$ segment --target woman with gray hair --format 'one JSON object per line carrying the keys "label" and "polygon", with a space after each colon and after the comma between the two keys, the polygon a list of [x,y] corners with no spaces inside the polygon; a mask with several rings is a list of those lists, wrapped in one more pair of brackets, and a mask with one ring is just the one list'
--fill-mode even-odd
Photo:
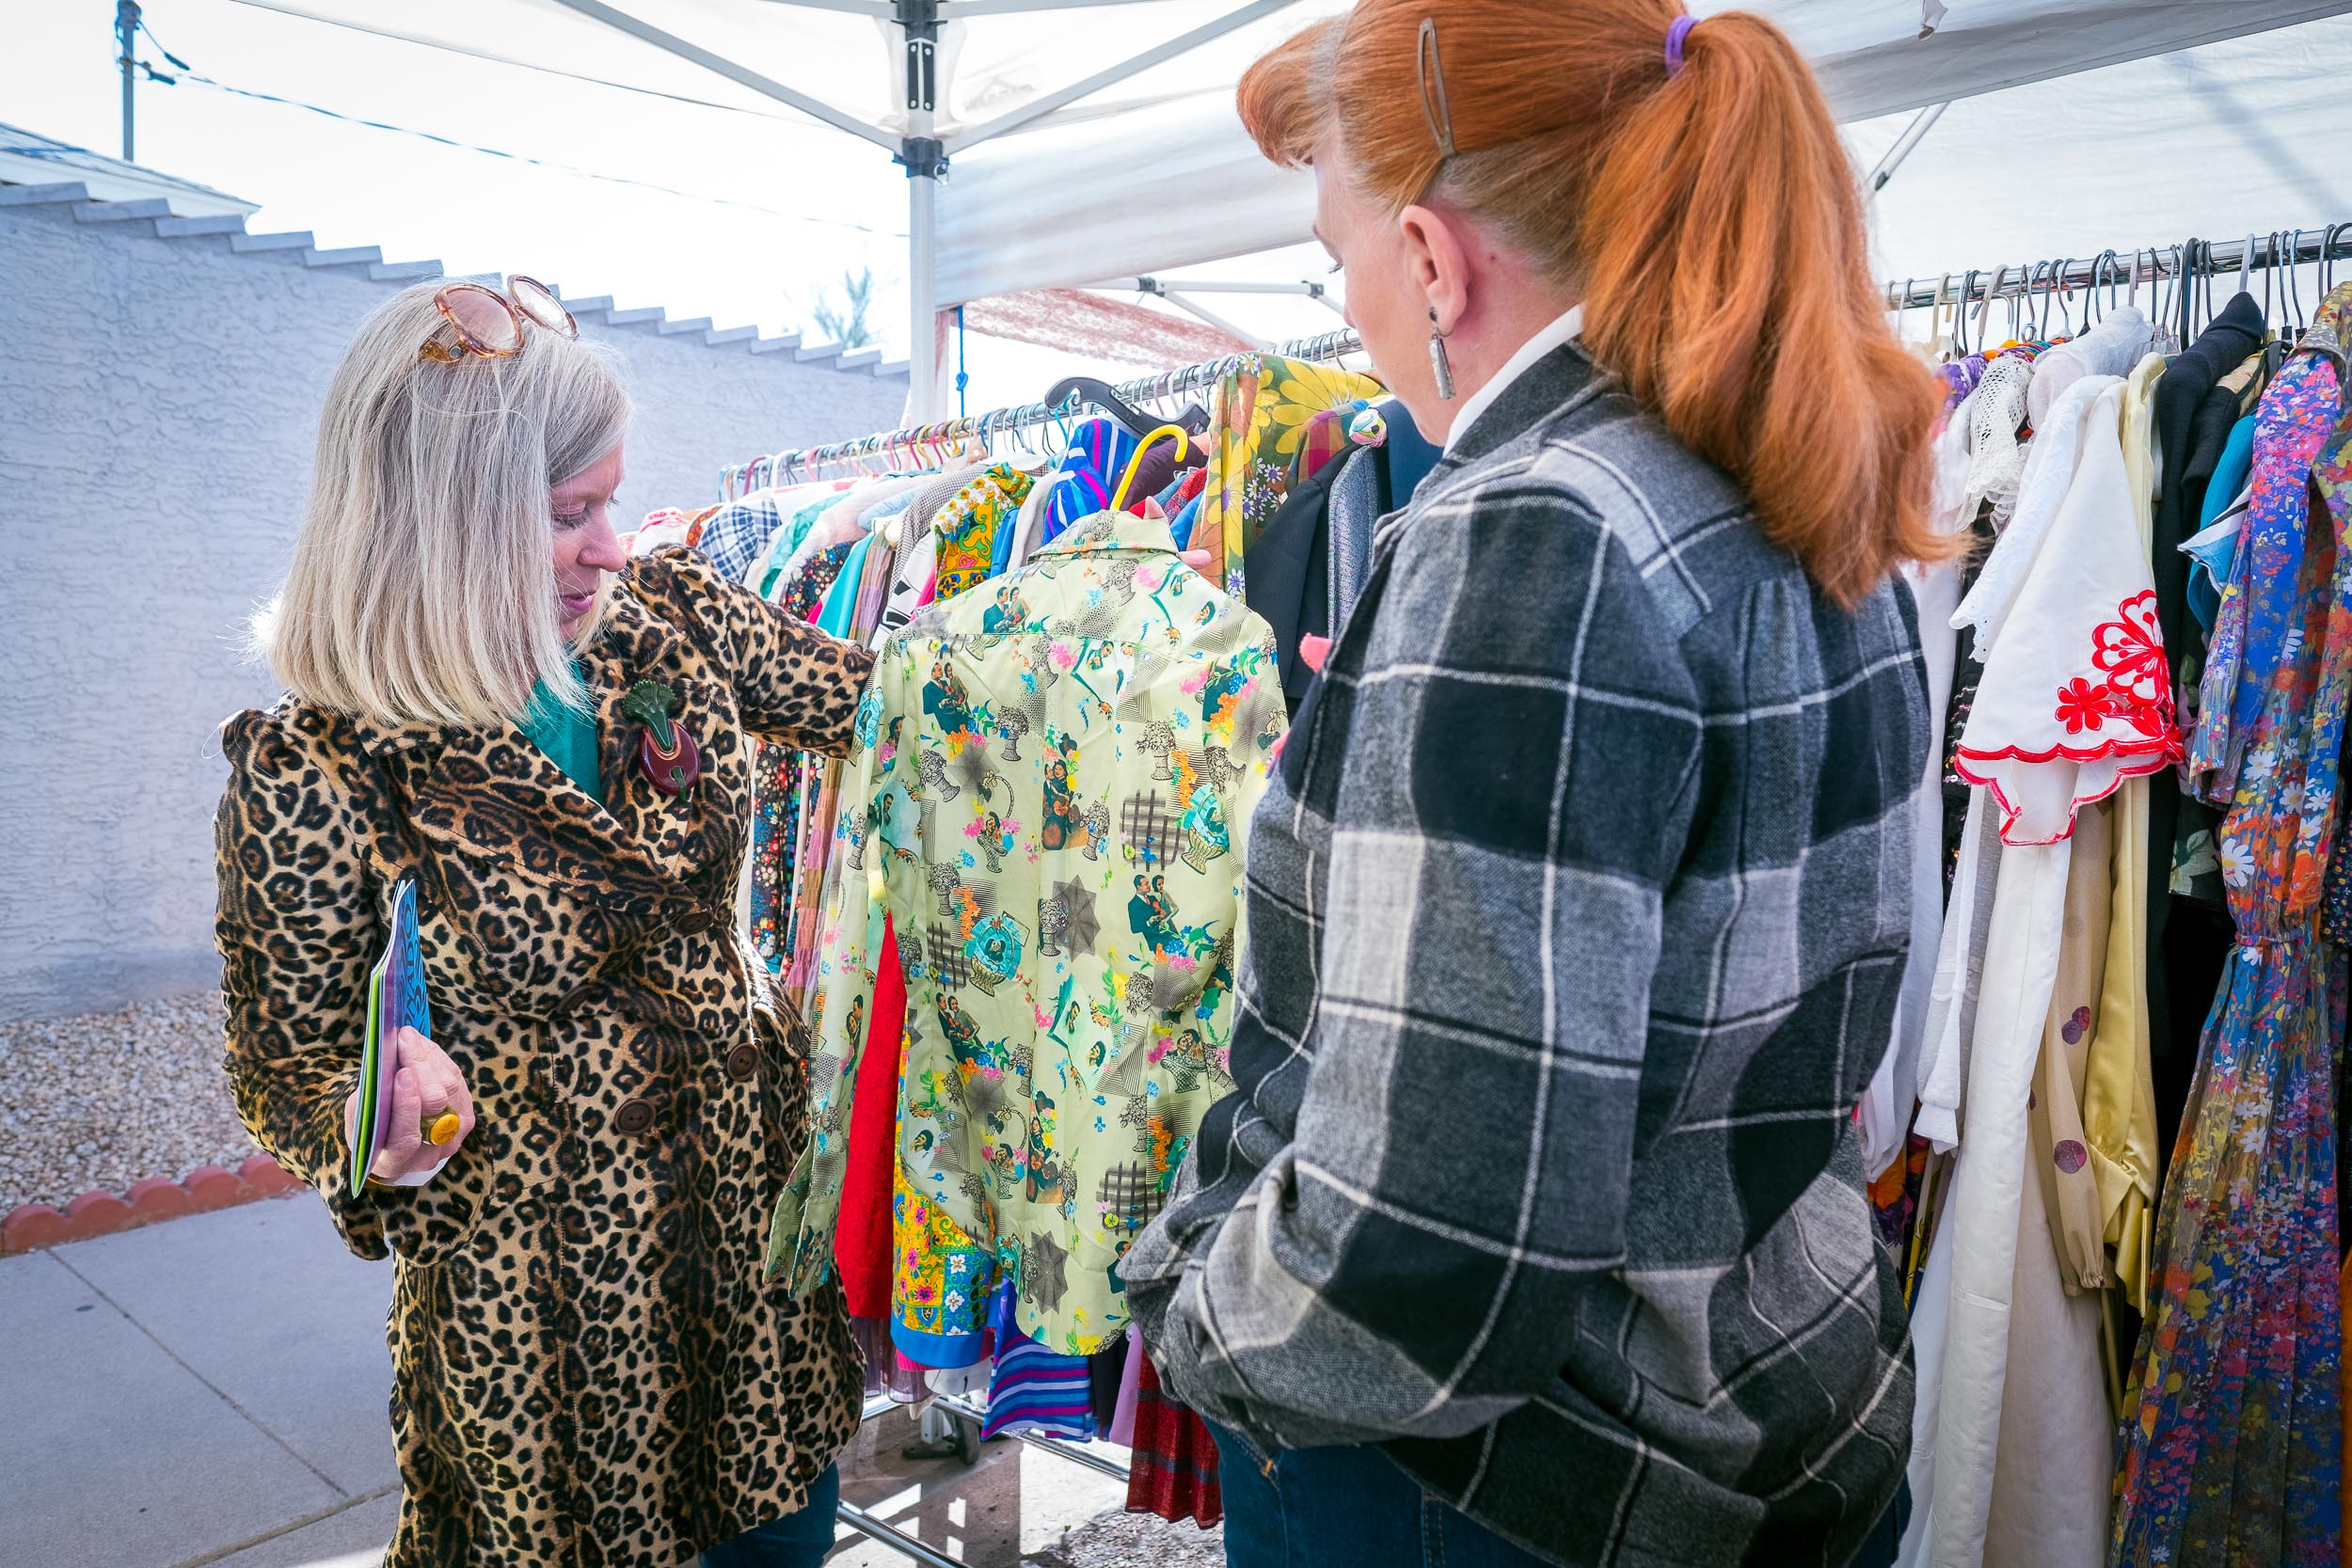
{"label": "woman with gray hair", "polygon": [[[509,290],[430,284],[400,293],[362,324],[323,412],[310,505],[283,590],[254,628],[287,696],[224,725],[231,775],[218,818],[219,939],[228,1007],[228,1072],[243,1119],[264,1149],[316,1187],[353,1251],[396,1259],[389,1333],[396,1375],[390,1411],[405,1493],[390,1568],[476,1562],[674,1568],[700,1552],[708,1564],[818,1564],[832,1543],[836,1454],[857,1426],[863,1379],[834,1289],[802,1304],[763,1279],[765,1224],[802,1136],[805,1031],[777,1002],[737,930],[732,903],[751,829],[750,735],[835,755],[847,750],[869,656],[789,621],[686,551],[629,561],[609,518],[630,407],[613,369],[547,291],[519,277]],[[414,881],[434,1038],[401,1032],[389,1138],[359,1186],[351,1170],[370,977],[402,882]]]}

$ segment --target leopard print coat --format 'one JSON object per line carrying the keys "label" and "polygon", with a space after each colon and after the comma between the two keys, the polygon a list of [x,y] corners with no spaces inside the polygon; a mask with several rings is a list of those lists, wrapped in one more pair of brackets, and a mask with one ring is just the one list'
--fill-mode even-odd
{"label": "leopard print coat", "polygon": [[[392,1427],[405,1494],[389,1568],[503,1563],[541,1568],[675,1568],[705,1547],[796,1509],[856,1428],[864,1379],[835,1290],[801,1304],[763,1278],[767,1222],[803,1135],[806,1031],[778,1007],[733,910],[752,817],[750,735],[831,754],[846,751],[871,657],[789,621],[681,550],[634,562],[581,663],[600,704],[602,808],[516,732],[374,724],[290,700],[224,725],[232,775],[218,816],[218,943],[225,961],[229,1075],[244,1122],[262,1147],[318,1188],[349,1246],[365,1258],[394,1256]],[[357,1078],[368,974],[384,945],[391,892],[401,876],[416,877],[436,1036],[467,1075],[480,1116],[476,1132],[425,1187],[350,1190],[342,1107]],[[682,802],[656,793],[634,762],[635,727],[617,705],[635,680],[666,682],[705,756],[702,784]]]}

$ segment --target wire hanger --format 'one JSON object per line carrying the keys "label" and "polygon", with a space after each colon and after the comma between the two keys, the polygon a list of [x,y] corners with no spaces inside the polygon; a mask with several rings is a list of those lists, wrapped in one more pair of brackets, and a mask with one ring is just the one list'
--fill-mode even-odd
{"label": "wire hanger", "polygon": [[[1997,267],[1992,279],[1986,286],[1981,302],[1976,313],[1975,324],[1976,334],[1979,344],[1987,342],[1986,330],[1989,324],[1989,315],[1994,297],[2010,269],[2006,262]],[[2013,313],[2011,323],[2013,327]]]}

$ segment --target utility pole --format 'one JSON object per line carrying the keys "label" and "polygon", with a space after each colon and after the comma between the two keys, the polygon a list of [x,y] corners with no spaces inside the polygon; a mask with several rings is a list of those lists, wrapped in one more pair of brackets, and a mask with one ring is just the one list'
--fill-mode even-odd
{"label": "utility pole", "polygon": [[119,62],[121,77],[121,157],[126,162],[135,161],[134,116],[135,46],[142,10],[136,0],[117,0],[115,28],[119,45]]}

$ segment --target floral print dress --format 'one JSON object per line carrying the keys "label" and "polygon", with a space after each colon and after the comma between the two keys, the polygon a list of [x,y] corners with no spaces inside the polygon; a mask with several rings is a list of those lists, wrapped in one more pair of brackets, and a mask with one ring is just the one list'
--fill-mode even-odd
{"label": "floral print dress", "polygon": [[1212,555],[1203,574],[1237,596],[1245,596],[1241,565],[1247,551],[1279,509],[1290,491],[1300,454],[1317,415],[1387,395],[1378,382],[1338,367],[1268,355],[1242,356],[1218,384],[1212,402],[1209,474],[1201,514],[1187,543]]}
{"label": "floral print dress", "polygon": [[2352,326],[2352,285],[2329,295],[2311,334],[2265,395],[2259,417],[2257,496],[2241,537],[2232,646],[2217,636],[2189,766],[2200,779],[2235,777],[2220,847],[2229,907],[2239,933],[2212,1014],[2158,1216],[2156,1300],[2136,1353],[2137,1418],[2128,1430],[2112,1562],[2131,1568],[2261,1563],[2307,1568],[2338,1562],[2342,1454],[2340,1249],[2336,1199],[2335,1061],[2345,1021],[2343,961],[2318,936],[2315,916],[2335,832],[2339,763],[2352,683],[2352,561],[2343,556],[2343,529],[2352,518],[2352,436],[2343,417],[2344,343]]}

